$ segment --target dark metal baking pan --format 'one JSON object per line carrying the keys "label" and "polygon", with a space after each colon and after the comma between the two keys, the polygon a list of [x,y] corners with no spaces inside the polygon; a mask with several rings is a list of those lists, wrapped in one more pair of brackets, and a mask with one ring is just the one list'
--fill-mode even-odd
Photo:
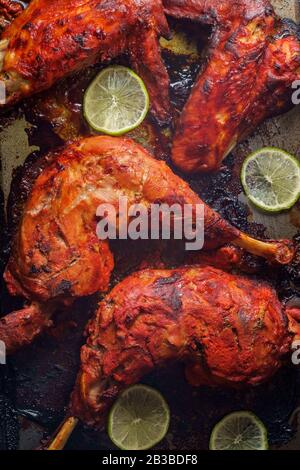
{"label": "dark metal baking pan", "polygon": [[[7,366],[0,366],[0,449],[31,449],[37,447],[43,437],[51,434],[63,418],[79,364],[79,354],[84,326],[93,313],[98,297],[79,300],[68,312],[63,314],[54,330],[40,338],[32,345],[8,360]],[[44,161],[48,151],[79,135],[89,132],[81,116],[82,92],[101,66],[96,66],[66,81],[60,86],[29,100],[0,117],[0,144],[2,168],[1,179],[2,194],[1,205],[1,272],[4,267],[9,253],[10,241],[31,182]],[[210,432],[213,426],[224,414],[237,409],[249,409],[258,414],[268,427],[272,448],[300,449],[300,421],[298,427],[295,411],[300,404],[300,372],[290,367],[284,369],[269,383],[257,388],[244,391],[193,389],[186,383],[181,365],[170,370],[154,372],[143,381],[160,389],[169,403],[172,417],[170,430],[166,438],[157,448],[164,449],[207,449]],[[241,188],[238,177],[242,160],[249,152],[264,145],[274,145],[284,148],[300,157],[300,108],[266,123],[250,139],[238,147],[227,159],[222,170],[217,175],[189,178],[188,182],[209,204],[236,225],[254,235],[274,237],[293,237],[300,242],[300,206],[295,207],[290,213],[277,216],[263,215],[248,205]],[[164,43],[164,56],[171,76],[173,101],[177,109],[181,109],[201,65],[201,52],[206,44],[191,23],[173,23],[175,38],[170,46]],[[113,244],[117,265],[112,283],[116,282],[151,258],[157,247],[155,243],[120,243]],[[262,267],[260,275],[274,283],[282,299],[299,296],[300,288],[299,257],[292,266],[271,272]],[[150,148],[158,158],[168,159],[168,130],[163,132],[149,119],[143,127],[131,136]],[[79,425],[68,444],[68,449],[109,449],[114,448],[105,433],[98,434]],[[166,265],[180,264],[183,254],[179,246],[164,246],[163,254]],[[2,283],[1,314],[7,313],[20,305],[19,300],[9,297]],[[288,14],[296,19],[297,1],[275,1],[281,14]],[[126,57],[121,57],[117,62],[126,64]]]}

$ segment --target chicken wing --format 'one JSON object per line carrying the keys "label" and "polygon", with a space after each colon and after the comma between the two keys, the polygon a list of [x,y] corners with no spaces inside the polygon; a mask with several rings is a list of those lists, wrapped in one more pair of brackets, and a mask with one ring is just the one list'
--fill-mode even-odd
{"label": "chicken wing", "polygon": [[2,68],[0,78],[6,85],[7,96],[6,103],[10,105],[25,97],[48,88],[61,79],[97,62],[110,60],[121,54],[129,51],[136,66],[136,57],[143,57],[143,66],[138,68],[150,90],[152,109],[158,120],[166,123],[170,118],[169,91],[169,78],[161,57],[158,40],[160,35],[168,35],[168,27],[160,0],[32,0],[27,8],[3,33],[1,43]]}
{"label": "chicken wing", "polygon": [[[272,288],[268,284],[229,274],[211,267],[193,267],[175,270],[147,270],[134,274],[118,284],[100,304],[95,317],[87,327],[88,340],[81,350],[81,367],[72,397],[70,414],[80,419],[86,424],[97,428],[103,426],[108,409],[123,389],[141,380],[143,376],[155,368],[166,366],[177,360],[187,364],[187,376],[193,385],[226,386],[257,385],[269,379],[283,365],[296,333],[295,322],[291,317],[291,329],[285,312]],[[297,333],[300,337],[299,323]]]}
{"label": "chicken wing", "polygon": [[175,164],[186,173],[215,171],[219,168],[223,160],[238,143],[246,137],[265,119],[281,113],[292,107],[292,83],[300,77],[300,44],[298,27],[290,21],[277,19],[269,0],[236,0],[233,5],[232,0],[164,0],[165,12],[175,17],[187,18],[211,25],[213,29],[209,58],[194,87],[179,120],[173,144],[172,156]]}
{"label": "chicken wing", "polygon": [[[293,258],[294,252],[292,243],[288,241],[265,242],[256,240],[241,232],[203,203],[184,181],[174,175],[165,163],[153,159],[145,149],[128,139],[99,136],[82,139],[54,153],[52,163],[43,170],[35,182],[28,200],[25,206],[10,258],[4,276],[11,295],[19,295],[32,302],[47,304],[47,313],[50,308],[48,304],[69,304],[77,298],[108,290],[114,263],[113,256],[107,240],[99,240],[97,234],[97,209],[100,205],[109,203],[115,208],[117,220],[121,217],[119,202],[121,197],[127,198],[127,209],[138,203],[146,207],[151,214],[153,204],[165,204],[170,207],[176,204],[183,208],[187,203],[192,209],[192,223],[197,215],[197,205],[204,207],[204,248],[209,250],[230,243],[266,258],[272,262],[287,263]],[[11,323],[3,320],[0,323],[0,340],[2,335],[8,335]],[[34,331],[39,332],[40,306],[34,310]],[[20,334],[18,346],[29,343],[24,331],[24,339]],[[17,347],[15,339],[13,350]],[[124,219],[129,218],[127,211]]]}

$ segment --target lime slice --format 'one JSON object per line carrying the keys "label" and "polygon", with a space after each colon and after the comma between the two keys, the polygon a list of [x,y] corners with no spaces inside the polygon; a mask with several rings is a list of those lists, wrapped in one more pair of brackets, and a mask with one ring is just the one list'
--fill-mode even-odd
{"label": "lime slice", "polygon": [[298,160],[288,153],[280,149],[268,147],[257,151],[250,155],[245,161],[242,168],[241,178],[244,189],[249,199],[259,208],[269,212],[278,212],[289,209],[297,202],[300,196],[300,165]]}
{"label": "lime slice", "polygon": [[268,450],[268,444],[267,431],[264,425],[257,416],[250,412],[246,411],[241,411],[232,413],[223,418],[213,429],[210,440],[210,450]]}
{"label": "lime slice", "polygon": [[161,394],[152,388],[142,385],[136,385],[127,389],[118,399],[110,411],[108,422],[108,431],[110,438],[116,446],[123,450],[145,450],[154,446],[164,438],[168,430],[170,418],[169,408]]}
{"label": "lime slice", "polygon": [[84,98],[84,115],[90,126],[96,131],[115,136],[123,134],[132,130],[141,124],[147,114],[149,107],[149,96],[146,88],[141,78],[128,68],[121,66],[111,66],[101,71],[87,89]]}

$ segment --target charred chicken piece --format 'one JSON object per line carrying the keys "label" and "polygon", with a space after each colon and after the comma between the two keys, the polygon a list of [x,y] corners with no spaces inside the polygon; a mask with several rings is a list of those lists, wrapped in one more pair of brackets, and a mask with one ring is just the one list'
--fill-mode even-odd
{"label": "charred chicken piece", "polygon": [[[280,303],[275,292],[269,285],[240,276],[232,275],[211,267],[193,267],[174,270],[146,270],[132,275],[116,286],[100,304],[95,317],[87,327],[88,340],[81,350],[81,367],[71,402],[70,414],[90,426],[98,428],[103,426],[107,411],[120,392],[129,385],[137,383],[146,374],[155,368],[166,366],[175,361],[181,361],[187,365],[187,376],[193,385],[226,386],[257,385],[269,379],[283,365],[295,336],[300,334],[299,324]],[[289,311],[297,318],[299,312]]]}
{"label": "charred chicken piece", "polygon": [[170,121],[169,80],[167,72],[160,55],[159,40],[160,35],[168,36],[168,27],[160,0],[111,0],[107,1],[91,0],[32,0],[27,8],[3,33],[1,43],[2,69],[0,79],[5,82],[7,93],[7,105],[13,104],[25,97],[48,88],[61,79],[97,62],[110,60],[125,52],[129,52],[137,72],[141,74],[151,94],[152,109],[158,120],[164,123]]}
{"label": "charred chicken piece", "polygon": [[23,6],[22,4],[15,1],[9,0],[0,0],[0,30],[1,30],[8,26],[13,20],[15,18],[23,11]]}
{"label": "charred chicken piece", "polygon": [[[41,173],[36,180],[25,206],[7,267],[4,275],[10,294],[21,296],[36,305],[32,310],[32,325],[27,336],[28,328],[18,335],[18,341],[11,325],[17,324],[18,313],[14,312],[13,323],[7,318],[0,320],[0,338],[5,337],[8,353],[32,340],[32,330],[38,334],[42,327],[48,327],[51,310],[59,305],[70,305],[76,298],[107,291],[114,264],[113,256],[107,240],[99,240],[97,236],[97,209],[100,204],[111,204],[115,209],[116,219],[129,220],[128,212],[122,215],[119,200],[126,196],[128,209],[138,203],[152,211],[153,203],[166,204],[169,208],[175,204],[182,208],[187,204],[192,208],[192,222],[196,221],[197,205],[204,206],[204,248],[211,250],[229,243],[274,262],[289,263],[294,255],[293,244],[288,241],[267,242],[256,240],[241,232],[224,220],[198,197],[183,180],[173,174],[166,164],[156,160],[142,147],[129,139],[99,136],[82,139],[58,151],[53,157],[53,161]],[[43,309],[47,317],[42,323],[40,313]],[[9,341],[10,334],[13,339]]]}
{"label": "charred chicken piece", "polygon": [[275,14],[269,0],[236,0],[233,5],[232,0],[164,0],[165,12],[177,18],[186,18],[210,25],[213,31],[210,46],[209,58],[194,87],[179,120],[173,144],[173,161],[181,170],[187,173],[215,171],[219,168],[223,160],[238,143],[251,134],[254,129],[266,119],[284,112],[292,107],[293,82],[300,78],[300,41],[299,28],[290,21],[278,19]]}

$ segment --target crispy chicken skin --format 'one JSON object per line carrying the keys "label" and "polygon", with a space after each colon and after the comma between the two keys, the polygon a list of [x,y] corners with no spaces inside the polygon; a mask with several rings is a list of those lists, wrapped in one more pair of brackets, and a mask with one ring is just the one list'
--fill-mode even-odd
{"label": "crispy chicken skin", "polygon": [[101,428],[107,411],[120,392],[126,387],[141,380],[144,375],[155,368],[166,366],[175,361],[181,361],[187,365],[187,378],[195,385],[223,386],[256,385],[266,381],[281,367],[290,348],[295,333],[289,330],[288,319],[274,291],[269,285],[240,276],[232,275],[211,267],[193,267],[174,270],[147,270],[134,274],[118,284],[100,304],[95,317],[89,324],[86,331],[88,338],[81,351],[81,367],[72,399],[70,414],[79,418],[88,425]]}
{"label": "crispy chicken skin", "polygon": [[13,20],[15,18],[20,14],[23,10],[22,4],[16,2],[11,0],[0,0],[0,29],[7,27]]}
{"label": "crispy chicken skin", "polygon": [[[117,216],[120,217],[119,197],[127,197],[128,209],[135,204],[142,204],[148,208],[150,215],[152,203],[165,204],[169,207],[178,204],[182,209],[185,204],[191,205],[195,218],[197,204],[204,205],[204,249],[211,250],[229,243],[266,258],[272,262],[288,263],[295,253],[292,244],[288,241],[263,242],[252,238],[236,229],[201,201],[185,182],[175,175],[164,162],[157,161],[142,147],[129,139],[99,136],[82,139],[58,151],[53,157],[50,164],[43,170],[34,183],[31,193],[25,205],[4,277],[11,294],[21,296],[37,305],[32,310],[32,319],[33,323],[29,329],[29,339],[25,328],[17,343],[12,325],[18,322],[18,312],[14,312],[12,319],[0,319],[0,338],[13,336],[11,352],[29,342],[32,338],[31,331],[39,333],[43,306],[47,305],[44,326],[47,327],[51,308],[61,304],[68,305],[77,298],[107,291],[114,262],[108,241],[98,240],[96,227],[99,220],[95,215],[100,204],[112,204],[115,208]],[[125,221],[129,217],[126,212]]]}
{"label": "crispy chicken skin", "polygon": [[32,341],[44,331],[53,325],[51,318],[53,312],[51,308],[50,309],[45,305],[42,306],[34,302],[31,305],[25,306],[22,310],[16,311],[0,319],[0,339],[5,345],[7,354],[10,354],[16,351],[21,347],[24,347],[32,343]]}
{"label": "crispy chicken skin", "polygon": [[[79,141],[58,152],[54,161],[37,179],[25,207],[13,251],[5,273],[5,278],[11,293],[42,301],[53,299],[85,296],[108,289],[113,263],[113,258],[106,241],[101,241],[97,238],[96,227],[98,220],[96,216],[97,209],[100,204],[111,203],[119,212],[119,197],[127,197],[128,207],[137,203],[144,204],[150,211],[150,204],[156,202],[170,204],[191,204],[195,207],[201,201],[185,182],[173,174],[166,164],[153,159],[145,149],[128,139],[105,137],[90,137]],[[239,237],[239,231],[206,206],[205,220],[207,225],[207,244],[209,248],[219,246]]]}
{"label": "crispy chicken skin", "polygon": [[212,26],[213,31],[207,64],[200,74],[183,111],[178,123],[172,151],[173,162],[183,171],[187,173],[215,171],[219,168],[223,160],[237,144],[251,133],[265,119],[281,113],[292,107],[292,83],[300,77],[300,40],[298,28],[291,22],[277,18],[268,0],[164,0],[165,12],[175,17],[189,18]]}
{"label": "crispy chicken skin", "polygon": [[27,9],[3,32],[1,44],[3,65],[1,79],[5,81],[7,90],[7,105],[12,104],[27,96],[50,87],[59,80],[97,62],[109,60],[125,52],[129,52],[137,71],[142,75],[150,91],[153,111],[159,121],[166,122],[170,117],[169,92],[169,81],[167,72],[161,58],[158,39],[160,35],[168,35],[168,27],[160,0],[32,0]]}
{"label": "crispy chicken skin", "polygon": [[[36,181],[26,204],[10,260],[5,273],[5,278],[11,293],[42,301],[63,297],[80,297],[107,290],[113,265],[113,258],[106,241],[100,241],[97,237],[96,229],[97,221],[96,212],[100,204],[109,203],[115,206],[119,216],[119,197],[127,197],[128,208],[136,203],[143,204],[150,212],[152,203],[178,205],[190,204],[195,210],[197,204],[204,204],[185,182],[175,175],[164,162],[157,161],[142,147],[129,139],[99,136],[82,139],[58,151],[52,164],[42,172]],[[205,248],[212,249],[233,241],[238,244],[248,243],[250,251],[260,250],[260,242],[244,235],[205,205]],[[259,254],[276,258],[284,262],[289,261],[293,253],[284,242],[262,243],[267,249]]]}

